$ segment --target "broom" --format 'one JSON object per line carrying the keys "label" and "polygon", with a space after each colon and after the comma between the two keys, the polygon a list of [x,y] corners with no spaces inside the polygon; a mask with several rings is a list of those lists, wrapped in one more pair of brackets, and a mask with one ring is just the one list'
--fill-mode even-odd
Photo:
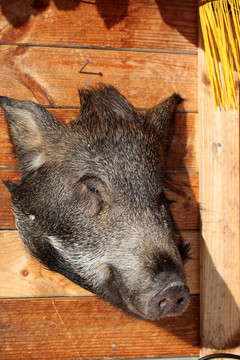
{"label": "broom", "polygon": [[240,34],[240,0],[202,0],[199,9],[201,26],[204,40],[205,50],[210,79],[215,107],[233,109],[233,104],[236,109],[239,107],[236,92],[234,72],[236,69],[240,78],[240,58],[239,54]]}

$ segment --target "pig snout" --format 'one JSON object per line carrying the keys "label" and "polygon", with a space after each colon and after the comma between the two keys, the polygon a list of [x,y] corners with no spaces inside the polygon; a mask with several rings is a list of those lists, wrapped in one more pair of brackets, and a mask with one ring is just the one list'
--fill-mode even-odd
{"label": "pig snout", "polygon": [[148,310],[150,318],[159,318],[167,316],[173,316],[177,315],[181,313],[185,310],[188,305],[190,295],[188,286],[182,282],[175,281],[169,284],[162,289],[154,293],[150,298],[148,305]]}

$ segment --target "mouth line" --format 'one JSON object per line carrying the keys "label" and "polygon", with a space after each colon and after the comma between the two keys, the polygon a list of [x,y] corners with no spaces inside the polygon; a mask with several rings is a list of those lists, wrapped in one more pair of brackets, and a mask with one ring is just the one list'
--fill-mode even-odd
{"label": "mouth line", "polygon": [[134,311],[127,307],[126,310],[129,314],[135,317],[140,319],[141,320],[149,321],[151,322],[155,322],[169,318],[175,318],[181,316],[185,311],[187,307],[180,313],[174,314],[174,313],[156,317],[149,316],[140,311],[135,309]]}

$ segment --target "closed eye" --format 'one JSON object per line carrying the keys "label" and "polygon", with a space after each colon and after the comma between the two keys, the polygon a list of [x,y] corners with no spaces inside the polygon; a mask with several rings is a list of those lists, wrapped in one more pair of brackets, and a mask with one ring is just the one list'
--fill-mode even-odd
{"label": "closed eye", "polygon": [[98,199],[99,201],[103,201],[100,191],[92,186],[87,186],[88,191],[92,192]]}
{"label": "closed eye", "polygon": [[106,204],[105,200],[107,195],[107,188],[103,181],[98,177],[86,174],[82,177],[78,181],[75,186],[75,194],[78,198],[80,202],[86,206],[86,210],[90,212],[93,215],[97,215],[101,213],[104,208]]}

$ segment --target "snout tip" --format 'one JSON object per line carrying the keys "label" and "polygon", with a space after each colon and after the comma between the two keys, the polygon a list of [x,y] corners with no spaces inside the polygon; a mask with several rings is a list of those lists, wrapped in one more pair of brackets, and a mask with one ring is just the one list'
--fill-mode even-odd
{"label": "snout tip", "polygon": [[181,314],[187,307],[189,303],[190,295],[189,288],[185,283],[181,282],[172,282],[162,289],[155,292],[152,296],[149,301],[148,307],[149,317],[154,318],[152,319],[157,319],[169,316],[176,316]]}

